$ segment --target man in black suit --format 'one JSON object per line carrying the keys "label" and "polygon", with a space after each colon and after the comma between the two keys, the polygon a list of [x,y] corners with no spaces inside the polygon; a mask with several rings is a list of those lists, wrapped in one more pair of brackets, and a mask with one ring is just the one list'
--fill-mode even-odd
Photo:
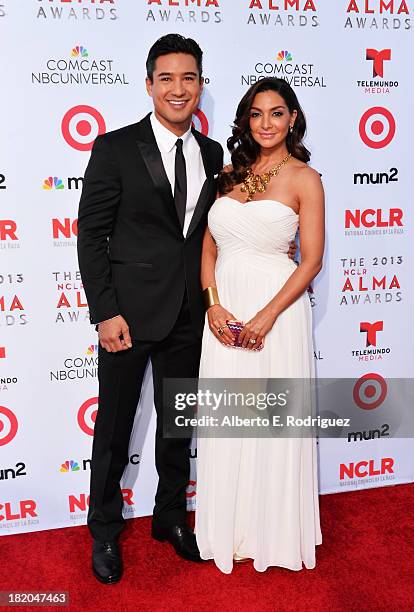
{"label": "man in black suit", "polygon": [[217,175],[223,167],[223,150],[219,144],[191,128],[192,115],[198,105],[202,88],[202,52],[196,42],[176,34],[170,34],[158,40],[150,49],[147,61],[147,90],[154,102],[154,111],[137,123],[96,138],[85,176],[78,217],[78,253],[80,270],[90,310],[91,323],[99,324],[99,408],[95,426],[92,456],[90,501],[88,525],[93,537],[93,571],[98,580],[105,583],[117,582],[123,573],[118,538],[124,524],[120,481],[128,459],[128,446],[147,362],[151,359],[157,420],[155,458],[159,479],[152,524],[152,536],[159,541],[169,541],[180,556],[195,561],[201,561],[194,534],[186,523],[186,488],[189,478],[189,439],[163,438],[163,412],[174,408],[163,403],[163,378],[197,378],[205,313],[199,277],[202,241],[209,209],[215,199]]}

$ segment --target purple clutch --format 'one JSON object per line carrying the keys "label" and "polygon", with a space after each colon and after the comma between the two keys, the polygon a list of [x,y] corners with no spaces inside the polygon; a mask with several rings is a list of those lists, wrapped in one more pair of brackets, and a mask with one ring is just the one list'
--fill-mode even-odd
{"label": "purple clutch", "polygon": [[[226,324],[235,337],[235,342],[232,348],[244,348],[244,350],[248,350],[242,346],[239,340],[239,336],[244,327],[244,323],[239,321],[226,320]],[[253,350],[256,351],[262,350],[264,345],[263,342],[259,345],[254,347]]]}

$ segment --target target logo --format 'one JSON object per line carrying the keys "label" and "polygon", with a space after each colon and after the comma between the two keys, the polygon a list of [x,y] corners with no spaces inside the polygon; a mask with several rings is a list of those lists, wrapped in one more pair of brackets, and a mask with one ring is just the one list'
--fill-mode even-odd
{"label": "target logo", "polygon": [[359,133],[362,140],[369,148],[379,149],[385,147],[391,142],[395,134],[396,128],[395,120],[391,112],[387,109],[383,107],[372,107],[365,112],[362,116],[359,123]]}
{"label": "target logo", "polygon": [[0,405],[0,446],[4,446],[14,439],[17,433],[18,429],[18,422],[16,417],[14,413],[9,409]]}
{"label": "target logo", "polygon": [[73,107],[67,111],[62,120],[61,127],[63,137],[68,144],[75,149],[81,151],[90,151],[97,136],[106,132],[106,125],[103,116],[95,108],[85,105],[79,105]]}
{"label": "target logo", "polygon": [[187,498],[191,498],[195,496],[196,494],[196,481],[190,480],[188,484],[187,490],[186,493]]}
{"label": "target logo", "polygon": [[363,376],[355,383],[353,391],[353,397],[355,404],[362,409],[369,410],[376,408],[382,404],[387,394],[387,385],[385,379],[377,373],[370,373]]}
{"label": "target logo", "polygon": [[208,120],[205,114],[199,108],[193,113],[193,118],[192,127],[196,129],[204,135],[208,137],[209,129],[209,125]]}
{"label": "target logo", "polygon": [[82,431],[88,435],[93,436],[94,432],[94,427],[98,410],[97,406],[98,404],[98,397],[94,397],[87,400],[80,406],[77,417],[78,424]]}

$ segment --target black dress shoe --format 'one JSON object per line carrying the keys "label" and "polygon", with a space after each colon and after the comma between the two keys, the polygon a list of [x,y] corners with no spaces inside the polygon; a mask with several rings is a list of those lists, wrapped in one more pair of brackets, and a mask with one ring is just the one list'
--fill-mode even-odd
{"label": "black dress shoe", "polygon": [[96,578],[101,582],[107,584],[112,584],[117,582],[121,579],[123,570],[119,547],[116,541],[101,542],[94,540],[93,545],[92,562],[93,572]]}
{"label": "black dress shoe", "polygon": [[196,540],[195,534],[191,531],[187,525],[176,525],[168,527],[159,526],[156,522],[152,522],[152,538],[161,542],[167,541],[171,543],[178,555],[185,559],[197,562],[202,562]]}

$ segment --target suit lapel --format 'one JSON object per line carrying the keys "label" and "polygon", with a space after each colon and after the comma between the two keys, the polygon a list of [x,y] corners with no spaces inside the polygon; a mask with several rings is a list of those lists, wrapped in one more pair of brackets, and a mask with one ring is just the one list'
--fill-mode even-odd
{"label": "suit lapel", "polygon": [[[144,162],[155,187],[165,204],[169,215],[174,221],[180,233],[182,232],[174,204],[174,199],[170,183],[167,176],[162,160],[161,154],[158,148],[152,129],[150,119],[150,113],[144,119],[137,124],[137,138],[136,143],[140,151]],[[216,167],[216,161],[212,153],[212,149],[202,135],[194,129],[191,130],[199,145],[206,175],[206,179],[202,187],[187,233],[186,238],[189,237],[196,227],[208,202],[212,198],[211,193],[215,185],[214,172],[218,170]]]}
{"label": "suit lapel", "polygon": [[200,148],[201,153],[206,175],[207,178],[214,174],[214,170],[215,166],[214,160],[211,155],[210,147],[206,145],[206,142],[200,133],[192,127],[192,133],[196,140]]}
{"label": "suit lapel", "polygon": [[162,198],[171,217],[175,221],[181,233],[181,230],[175,208],[173,195],[170,183],[163,164],[162,158],[153,133],[149,119],[150,115],[147,115],[138,125],[138,137],[136,142],[141,154],[146,167],[156,189]]}
{"label": "suit lapel", "polygon": [[206,176],[206,179],[202,187],[187,233],[186,238],[188,238],[195,229],[210,198],[210,194],[215,180],[214,178],[215,162],[211,154],[211,148],[196,130],[192,128],[192,132],[197,141],[200,148],[202,158]]}

